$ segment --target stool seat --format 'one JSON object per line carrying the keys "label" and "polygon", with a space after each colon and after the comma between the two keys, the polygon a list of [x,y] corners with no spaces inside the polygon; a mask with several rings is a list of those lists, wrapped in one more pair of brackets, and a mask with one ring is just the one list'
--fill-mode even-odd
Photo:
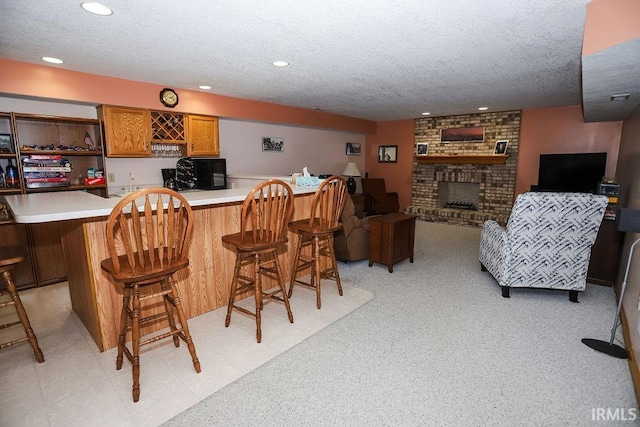
{"label": "stool seat", "polygon": [[0,344],[0,349],[15,345],[25,341],[29,341],[36,359],[40,363],[44,363],[44,356],[38,344],[36,336],[30,324],[28,317],[15,286],[11,273],[14,267],[26,258],[27,250],[21,246],[8,246],[4,247],[0,247],[0,274],[6,286],[7,291],[0,292],[0,296],[9,294],[12,300],[0,303],[0,308],[4,308],[13,305],[20,320],[0,325],[0,330],[21,324],[25,332],[25,337]]}
{"label": "stool seat", "polygon": [[26,258],[26,249],[22,246],[16,246],[12,246],[0,247],[0,268],[7,266],[12,266],[21,262]]}
{"label": "stool seat", "polygon": [[339,230],[342,228],[342,224],[331,227],[322,226],[319,219],[314,219],[311,223],[309,219],[303,219],[295,221],[289,223],[289,230],[296,233],[304,233],[312,235],[320,235],[329,234]]}
{"label": "stool seat", "polygon": [[272,241],[266,240],[259,237],[259,236],[267,234],[263,232],[258,235],[250,235],[240,232],[235,234],[225,235],[221,238],[223,242],[232,245],[241,251],[258,251],[265,250],[287,243],[288,239],[286,237],[279,238]]}

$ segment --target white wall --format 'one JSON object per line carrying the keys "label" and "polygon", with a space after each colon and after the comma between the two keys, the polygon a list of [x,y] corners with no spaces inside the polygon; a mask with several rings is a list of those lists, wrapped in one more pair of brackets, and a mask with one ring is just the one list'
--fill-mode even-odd
{"label": "white wall", "polygon": [[[219,131],[221,150],[221,157],[227,159],[227,169],[229,174],[249,174],[287,176],[295,172],[302,172],[302,168],[306,166],[311,174],[340,174],[348,162],[355,162],[362,174],[365,170],[364,156],[346,156],[346,142],[363,144],[361,152],[365,152],[365,135],[343,132],[236,120],[221,118],[219,122]],[[129,186],[129,171],[134,174],[133,186],[143,186],[162,184],[161,168],[175,167],[176,158],[127,159],[107,158],[105,168],[107,172],[115,174],[116,182],[109,185],[110,193],[120,193],[120,188]],[[0,111],[87,118],[98,118],[95,106],[55,102],[37,99],[33,100],[20,99],[0,96]],[[279,137],[284,139],[284,152],[262,152],[262,137]],[[360,191],[360,181],[356,180]]]}

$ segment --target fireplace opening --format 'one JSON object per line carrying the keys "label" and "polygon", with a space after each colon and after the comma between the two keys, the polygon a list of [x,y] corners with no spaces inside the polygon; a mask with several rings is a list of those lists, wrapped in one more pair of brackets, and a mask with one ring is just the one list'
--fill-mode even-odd
{"label": "fireplace opening", "polygon": [[478,211],[477,210],[477,206],[472,203],[456,201],[446,203],[444,207],[447,208],[466,210]]}
{"label": "fireplace opening", "polygon": [[479,199],[480,185],[476,183],[460,182],[442,181],[438,183],[438,204],[440,208],[445,208],[478,211]]}

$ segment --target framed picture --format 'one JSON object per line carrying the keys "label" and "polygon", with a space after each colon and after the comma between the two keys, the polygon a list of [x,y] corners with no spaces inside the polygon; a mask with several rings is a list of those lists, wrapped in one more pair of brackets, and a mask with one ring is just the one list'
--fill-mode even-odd
{"label": "framed picture", "polygon": [[283,146],[284,142],[283,138],[275,137],[262,137],[262,151],[270,151],[283,152]]}
{"label": "framed picture", "polygon": [[419,155],[428,155],[428,144],[426,143],[417,143],[416,146],[416,154]]}
{"label": "framed picture", "polygon": [[506,154],[508,144],[508,140],[498,140],[500,141],[496,141],[496,144],[494,150],[494,154],[497,155],[502,155]]}
{"label": "framed picture", "polygon": [[12,143],[11,136],[10,134],[0,134],[0,153],[13,153]]}
{"label": "framed picture", "polygon": [[464,127],[460,128],[441,129],[441,142],[480,142],[484,141],[484,127]]}
{"label": "framed picture", "polygon": [[386,146],[379,146],[378,155],[378,161],[381,163],[393,163],[397,162],[397,145],[390,145]]}
{"label": "framed picture", "polygon": [[346,154],[349,155],[360,156],[361,154],[361,144],[359,143],[346,143]]}

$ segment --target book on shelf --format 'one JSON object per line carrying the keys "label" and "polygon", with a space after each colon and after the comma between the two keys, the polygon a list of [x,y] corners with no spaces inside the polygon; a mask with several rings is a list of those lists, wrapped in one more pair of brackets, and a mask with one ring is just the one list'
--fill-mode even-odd
{"label": "book on shelf", "polygon": [[71,167],[69,166],[27,166],[23,167],[23,172],[71,172]]}
{"label": "book on shelf", "polygon": [[70,179],[67,177],[33,177],[29,178],[24,179],[27,183],[46,182],[70,182]]}
{"label": "book on shelf", "polygon": [[40,188],[59,187],[70,186],[70,182],[27,182],[26,185],[27,188]]}
{"label": "book on shelf", "polygon": [[63,177],[67,176],[67,172],[45,171],[40,171],[32,172],[34,171],[30,172],[24,172],[24,177],[27,178],[49,177]]}
{"label": "book on shelf", "polygon": [[60,160],[62,159],[62,155],[56,154],[32,154],[28,156],[30,157],[23,159],[26,160]]}

